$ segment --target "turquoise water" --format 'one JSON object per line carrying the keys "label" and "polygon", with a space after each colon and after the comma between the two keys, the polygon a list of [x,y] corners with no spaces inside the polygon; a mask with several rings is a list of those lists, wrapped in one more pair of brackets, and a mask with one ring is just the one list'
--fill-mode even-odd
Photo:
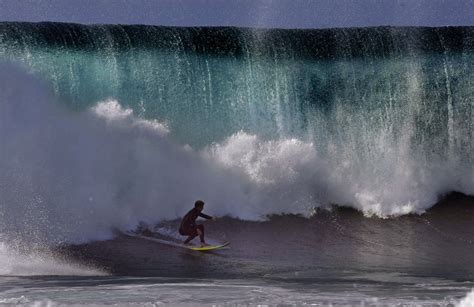
{"label": "turquoise water", "polygon": [[390,141],[399,143],[407,127],[413,130],[410,141],[415,150],[422,150],[424,157],[434,151],[443,157],[471,159],[472,129],[472,83],[474,62],[472,28],[390,28],[311,30],[261,30],[226,28],[165,28],[146,26],[86,26],[48,23],[40,24],[3,23],[0,44],[0,58],[19,61],[50,82],[56,92],[75,108],[84,109],[106,99],[116,99],[123,106],[132,108],[139,116],[168,123],[175,137],[188,144],[201,146],[220,141],[240,130],[263,135],[270,138],[297,137],[314,142],[323,154],[331,142],[342,149],[349,143],[364,154],[377,145],[371,141],[382,133],[390,134]]}

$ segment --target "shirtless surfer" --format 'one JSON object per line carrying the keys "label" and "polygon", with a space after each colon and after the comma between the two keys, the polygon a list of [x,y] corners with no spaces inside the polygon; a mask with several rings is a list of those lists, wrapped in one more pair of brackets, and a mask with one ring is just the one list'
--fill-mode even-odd
{"label": "shirtless surfer", "polygon": [[200,237],[201,245],[203,247],[207,246],[204,237],[204,227],[202,224],[196,225],[196,218],[201,217],[210,220],[214,220],[215,218],[206,214],[202,213],[204,206],[204,202],[201,200],[197,200],[195,203],[194,208],[189,211],[184,217],[181,222],[179,230],[179,233],[184,236],[188,236],[184,243],[186,245],[190,245],[190,241],[194,239],[194,238],[198,236]]}

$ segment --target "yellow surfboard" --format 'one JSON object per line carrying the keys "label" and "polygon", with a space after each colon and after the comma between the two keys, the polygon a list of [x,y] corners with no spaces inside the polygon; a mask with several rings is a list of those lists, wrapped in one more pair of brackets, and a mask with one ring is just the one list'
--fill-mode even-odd
{"label": "yellow surfboard", "polygon": [[229,245],[230,243],[228,242],[223,243],[225,244],[214,246],[210,245],[210,246],[201,247],[197,247],[187,246],[187,248],[188,248],[195,251],[208,251],[220,249],[225,247]]}

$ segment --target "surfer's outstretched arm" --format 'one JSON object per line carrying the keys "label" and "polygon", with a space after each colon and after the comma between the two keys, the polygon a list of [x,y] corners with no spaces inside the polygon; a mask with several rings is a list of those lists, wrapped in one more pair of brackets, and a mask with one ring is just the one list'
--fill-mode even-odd
{"label": "surfer's outstretched arm", "polygon": [[213,219],[213,217],[203,213],[200,213],[199,216],[203,218],[208,219],[208,220]]}

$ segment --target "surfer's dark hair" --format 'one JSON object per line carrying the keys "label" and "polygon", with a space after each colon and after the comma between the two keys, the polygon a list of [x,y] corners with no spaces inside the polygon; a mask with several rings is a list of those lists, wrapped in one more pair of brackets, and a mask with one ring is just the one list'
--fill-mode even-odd
{"label": "surfer's dark hair", "polygon": [[195,208],[204,206],[204,202],[201,200],[197,200],[195,203],[194,208],[195,206]]}

